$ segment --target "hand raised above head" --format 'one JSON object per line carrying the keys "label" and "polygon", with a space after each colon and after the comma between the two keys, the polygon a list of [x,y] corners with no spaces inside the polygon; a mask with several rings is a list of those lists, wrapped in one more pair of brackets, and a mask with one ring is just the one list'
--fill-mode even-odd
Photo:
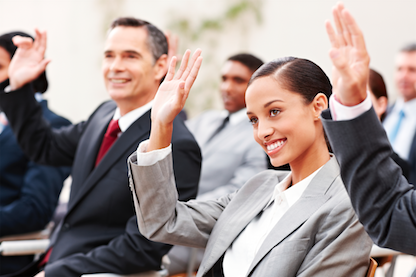
{"label": "hand raised above head", "polygon": [[335,27],[335,31],[329,21],[326,22],[326,30],[331,43],[331,48],[329,53],[333,64],[332,82],[333,90],[338,101],[347,106],[353,106],[362,102],[366,97],[366,90],[369,72],[369,65],[370,59],[366,49],[364,37],[359,27],[353,17],[345,8],[341,2],[333,8],[333,16]]}
{"label": "hand raised above head", "polygon": [[175,118],[183,108],[192,86],[198,74],[202,61],[201,50],[197,49],[188,64],[191,51],[187,50],[184,55],[179,69],[175,75],[176,57],[173,57],[170,63],[168,71],[164,81],[160,86],[156,94],[151,114],[152,126],[148,150],[149,151],[166,147],[170,144],[172,128],[172,125]]}
{"label": "hand raised above head", "polygon": [[36,29],[36,34],[34,42],[31,38],[17,36],[13,37],[13,42],[18,48],[11,61],[8,72],[11,89],[15,90],[36,79],[45,69],[50,60],[43,58],[46,50],[46,43],[47,39],[46,32],[41,32]]}

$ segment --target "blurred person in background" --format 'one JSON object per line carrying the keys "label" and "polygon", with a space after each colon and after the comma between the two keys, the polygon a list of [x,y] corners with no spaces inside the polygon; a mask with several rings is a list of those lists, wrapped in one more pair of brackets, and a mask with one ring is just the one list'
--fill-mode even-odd
{"label": "blurred person in background", "polygon": [[[46,227],[51,219],[56,208],[63,183],[70,173],[70,167],[56,167],[37,164],[30,160],[21,149],[5,115],[2,111],[0,117],[0,237],[39,231]],[[51,128],[57,128],[71,124],[68,120],[56,114],[48,109],[47,102],[41,95],[49,88],[45,70],[40,76],[31,83],[34,92],[30,96],[38,102],[40,107],[40,114]],[[17,48],[12,42],[12,38],[17,35],[34,39],[29,35],[22,32],[10,32],[0,36],[0,82],[7,80],[9,64]],[[26,256],[0,256],[0,275],[15,272],[33,261],[34,255]]]}
{"label": "blurred person in background", "polygon": [[416,43],[411,43],[401,49],[396,58],[396,64],[395,81],[399,96],[393,106],[388,109],[387,115],[383,123],[389,139],[394,151],[403,159],[408,160],[410,167],[409,183],[416,184]]}

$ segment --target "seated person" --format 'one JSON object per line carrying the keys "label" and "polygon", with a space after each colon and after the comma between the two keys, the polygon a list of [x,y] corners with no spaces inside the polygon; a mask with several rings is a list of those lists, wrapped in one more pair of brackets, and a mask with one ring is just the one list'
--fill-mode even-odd
{"label": "seated person", "polygon": [[[56,167],[37,164],[31,161],[24,153],[20,147],[4,113],[0,113],[0,198],[0,237],[32,232],[42,230],[51,219],[57,205],[63,183],[70,173],[70,167]],[[48,84],[45,71],[32,83],[35,93],[35,97],[42,109],[43,118],[49,123],[52,129],[71,124],[68,120],[50,111],[47,106],[47,101],[42,98],[42,94],[47,90]],[[17,47],[13,44],[12,39],[15,35],[30,37],[28,34],[20,32],[12,32],[0,35],[0,83],[8,78],[8,67]],[[33,255],[26,256],[0,256],[0,275],[14,272],[28,264],[33,260]]]}
{"label": "seated person", "polygon": [[[388,104],[388,96],[383,78],[376,70],[370,69],[369,75],[368,88],[370,93],[370,97],[374,108],[377,115],[381,122],[385,117]],[[401,168],[404,176],[409,180],[410,169],[409,165],[407,161],[402,159],[397,153],[393,152],[391,157]]]}
{"label": "seated person", "polygon": [[332,87],[328,78],[319,66],[308,60],[290,57],[275,60],[264,65],[253,74],[246,93],[247,115],[253,126],[254,137],[271,159],[274,166],[290,163],[291,172],[271,170],[262,172],[251,179],[239,190],[216,200],[179,202],[173,175],[170,140],[173,120],[182,108],[201,64],[200,51],[196,52],[185,70],[190,54],[187,50],[178,73],[174,76],[175,59],[171,64],[165,81],[158,90],[152,112],[152,128],[149,141],[141,144],[137,152],[129,158],[131,185],[140,232],[151,240],[207,249],[196,276],[364,276],[367,270],[372,243],[356,216],[339,174],[337,159],[329,153],[320,117],[321,112],[326,108]]}
{"label": "seated person", "polygon": [[[258,69],[263,63],[259,58],[249,54],[239,54],[229,57],[221,69],[221,77],[220,90],[225,110],[219,111],[214,110],[208,111],[186,122],[189,129],[192,133],[200,146],[203,159],[197,199],[204,200],[214,200],[241,188],[251,177],[260,172],[267,169],[265,154],[261,147],[253,139],[251,125],[246,116],[245,93],[249,81],[254,71]],[[199,265],[203,254],[203,250],[196,251],[182,246],[176,246],[168,253],[171,263],[169,267],[170,274],[186,272],[191,255],[193,255],[195,271]]]}

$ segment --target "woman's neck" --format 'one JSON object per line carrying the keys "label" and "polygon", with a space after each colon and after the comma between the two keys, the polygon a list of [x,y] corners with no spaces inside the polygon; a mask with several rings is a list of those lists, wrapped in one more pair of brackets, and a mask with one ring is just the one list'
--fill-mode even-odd
{"label": "woman's neck", "polygon": [[296,184],[310,175],[321,167],[329,161],[330,157],[328,149],[325,142],[320,144],[315,146],[317,147],[312,147],[305,152],[302,156],[295,160],[290,163],[292,174],[292,185]]}

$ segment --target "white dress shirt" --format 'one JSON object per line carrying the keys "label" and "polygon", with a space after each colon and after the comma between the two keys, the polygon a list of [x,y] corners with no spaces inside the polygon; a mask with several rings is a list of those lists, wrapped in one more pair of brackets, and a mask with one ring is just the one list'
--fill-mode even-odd
{"label": "white dress shirt", "polygon": [[148,103],[142,106],[131,111],[123,116],[121,116],[119,107],[116,108],[115,113],[113,117],[113,120],[119,120],[119,122],[118,122],[121,132],[125,132],[131,125],[132,124],[145,113],[149,110],[151,109],[154,100],[153,100]]}
{"label": "white dress shirt", "polygon": [[396,137],[394,141],[391,143],[394,150],[400,157],[407,160],[409,157],[410,150],[416,130],[416,99],[411,100],[406,102],[400,97],[396,102],[393,108],[388,115],[384,121],[383,125],[389,138],[389,139],[399,120],[399,115],[400,111],[404,111],[405,115],[401,122],[401,124]]}
{"label": "white dress shirt", "polygon": [[289,209],[301,196],[314,177],[322,167],[321,167],[306,178],[294,185],[289,187],[292,181],[291,172],[286,178],[276,185],[271,199],[262,212],[255,217],[238,236],[234,241],[230,247],[226,250],[223,263],[224,277],[239,276],[246,276],[249,268],[262,244],[270,232]]}

